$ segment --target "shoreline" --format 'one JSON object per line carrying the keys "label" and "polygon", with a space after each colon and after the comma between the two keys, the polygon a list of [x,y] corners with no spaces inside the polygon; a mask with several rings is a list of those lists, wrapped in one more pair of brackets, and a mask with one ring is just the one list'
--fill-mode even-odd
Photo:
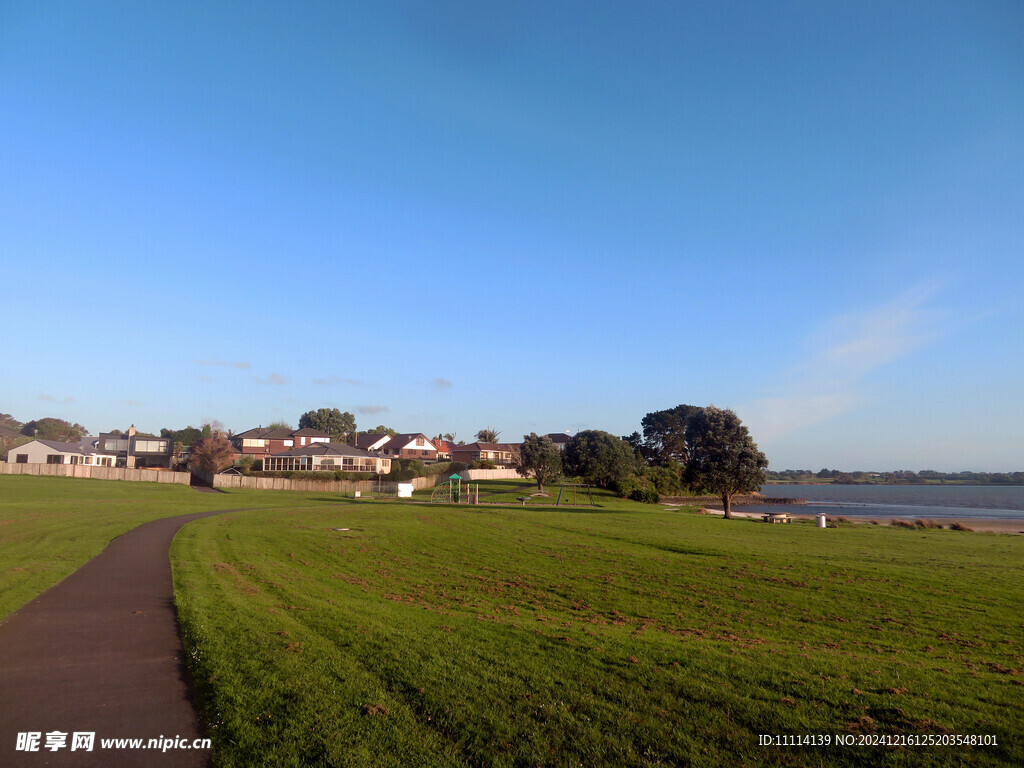
{"label": "shoreline", "polygon": [[[944,518],[910,517],[905,516],[892,518],[873,518],[845,517],[846,525],[872,525],[871,520],[876,520],[879,527],[889,527],[891,519],[903,520],[912,524],[916,519],[931,520],[941,525],[946,531],[954,523],[959,523],[977,533],[994,533],[1016,535],[1024,535],[1024,520],[964,517],[956,518]],[[743,512],[733,510],[732,515],[734,519],[748,519],[759,520],[763,513],[757,512]],[[724,509],[701,507],[698,514],[724,517]],[[790,514],[792,519],[812,523],[816,523],[816,514]],[[662,502],[663,506],[677,511],[682,505],[673,502],[666,504]],[[829,521],[834,521],[837,516],[828,516]]]}

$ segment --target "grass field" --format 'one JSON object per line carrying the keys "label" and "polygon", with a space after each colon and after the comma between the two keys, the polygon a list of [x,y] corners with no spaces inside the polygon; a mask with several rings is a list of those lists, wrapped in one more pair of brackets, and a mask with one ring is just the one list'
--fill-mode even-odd
{"label": "grass field", "polygon": [[43,477],[0,475],[0,618],[4,617],[46,589],[57,583],[100,552],[115,537],[145,522],[163,517],[248,505],[235,498],[220,494],[200,494],[185,486],[150,483],[106,481]]}
{"label": "grass field", "polygon": [[[336,500],[327,494],[274,494],[274,508],[208,518],[183,528],[172,549],[177,597],[186,646],[219,766],[352,766],[987,765],[1024,765],[1021,722],[1024,697],[1024,537],[857,526],[823,530],[808,525],[770,526],[742,520],[728,521],[598,496],[599,509],[437,506]],[[758,747],[758,734],[958,734],[995,736],[998,747]]]}

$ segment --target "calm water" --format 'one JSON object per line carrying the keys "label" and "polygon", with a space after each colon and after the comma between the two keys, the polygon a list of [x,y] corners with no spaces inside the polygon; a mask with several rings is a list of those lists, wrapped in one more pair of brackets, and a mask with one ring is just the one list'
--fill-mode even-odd
{"label": "calm water", "polygon": [[[832,516],[858,516],[872,518],[963,518],[970,517],[1024,520],[1024,486],[860,485],[766,485],[760,490],[765,496],[807,499],[808,505],[781,505],[776,508],[798,514],[812,514],[824,512]],[[737,510],[763,512],[764,508],[737,506]]]}

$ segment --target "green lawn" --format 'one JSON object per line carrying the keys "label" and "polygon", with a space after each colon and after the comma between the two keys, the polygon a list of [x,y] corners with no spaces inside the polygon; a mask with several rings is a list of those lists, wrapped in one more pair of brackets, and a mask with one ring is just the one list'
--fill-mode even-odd
{"label": "green lawn", "polygon": [[[600,509],[454,506],[337,500],[329,494],[275,494],[275,509],[229,514],[189,524],[172,547],[177,597],[189,658],[220,766],[457,766],[882,765],[1024,765],[1020,726],[1024,699],[1024,537],[857,526],[820,530],[809,524],[776,526],[676,512],[599,496]],[[997,747],[866,748],[758,747],[758,734],[992,734]]]}
{"label": "green lawn", "polygon": [[175,515],[247,506],[252,502],[224,494],[200,494],[186,486],[136,482],[125,482],[46,477],[0,475],[0,619],[64,578],[101,551],[113,538],[147,521]]}

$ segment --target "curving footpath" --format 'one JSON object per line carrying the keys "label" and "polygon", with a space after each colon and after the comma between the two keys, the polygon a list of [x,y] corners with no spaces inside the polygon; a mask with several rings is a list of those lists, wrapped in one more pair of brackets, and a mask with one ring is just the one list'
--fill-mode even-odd
{"label": "curving footpath", "polygon": [[[236,510],[224,510],[167,518],[146,523],[116,538],[98,555],[67,578],[0,622],[0,765],[12,768],[19,766],[130,767],[143,766],[204,767],[212,762],[209,748],[192,748],[194,740],[205,738],[193,704],[177,626],[169,556],[170,545],[179,528],[193,520]],[[74,743],[76,733],[95,733],[92,751]],[[27,745],[23,734],[39,733],[38,752],[18,748]],[[141,739],[140,746],[103,744],[104,739]],[[47,750],[47,741],[59,745],[64,734],[64,746]],[[148,739],[166,739],[151,748]]]}

